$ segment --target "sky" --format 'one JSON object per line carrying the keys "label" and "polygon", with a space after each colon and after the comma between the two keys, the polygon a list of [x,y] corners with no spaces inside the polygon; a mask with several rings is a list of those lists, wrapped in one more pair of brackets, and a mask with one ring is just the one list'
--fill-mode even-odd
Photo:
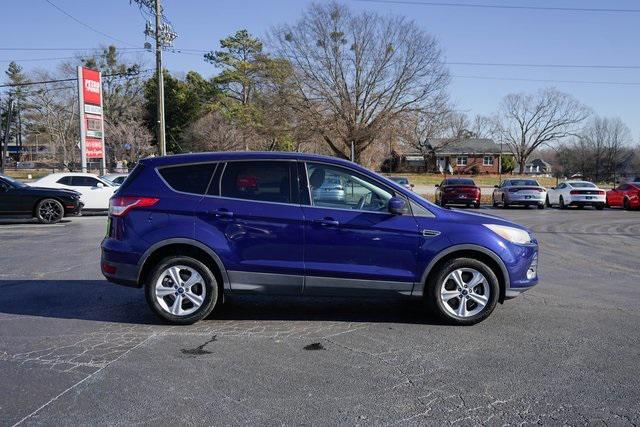
{"label": "sky", "polygon": [[[417,3],[438,3],[424,0],[400,0],[393,4],[368,0],[343,0],[353,10],[367,10],[410,17],[423,29],[437,38],[444,52],[452,78],[449,91],[456,108],[471,115],[493,113],[506,93],[533,92],[544,87],[553,87],[571,94],[602,116],[621,118],[630,127],[635,143],[640,140],[640,13],[627,10],[640,10],[640,2],[633,0],[441,0],[448,3],[566,8],[593,8],[628,9],[622,12],[598,12],[438,6]],[[146,40],[143,32],[146,19],[129,0],[23,0],[4,3],[0,25],[0,68],[5,69],[10,60],[17,60],[26,70],[55,67],[59,60],[42,58],[65,58],[94,47],[111,44],[132,49],[141,48]],[[212,50],[219,48],[219,40],[239,29],[246,29],[254,35],[263,36],[275,25],[296,21],[311,2],[305,0],[163,0],[164,11],[178,35],[174,45],[176,49]],[[195,70],[208,78],[216,73],[216,68],[204,61],[201,53],[165,53],[165,66],[174,73]],[[589,65],[597,68],[520,67],[511,65],[472,65],[460,63],[527,64],[550,65]],[[142,57],[150,69],[154,66],[153,54],[140,51],[130,55]],[[48,50],[6,50],[15,48],[52,49]],[[84,25],[69,17],[64,12],[81,21]]]}

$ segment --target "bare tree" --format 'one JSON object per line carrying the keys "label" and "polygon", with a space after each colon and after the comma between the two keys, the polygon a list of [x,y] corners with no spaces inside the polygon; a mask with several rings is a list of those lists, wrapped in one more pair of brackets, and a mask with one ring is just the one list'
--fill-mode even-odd
{"label": "bare tree", "polygon": [[521,171],[523,171],[527,160],[534,150],[543,145],[557,142],[568,136],[578,134],[579,126],[590,114],[589,110],[570,95],[549,88],[533,94],[520,93],[507,95],[501,103],[497,120],[498,137],[507,145],[514,155]]}
{"label": "bare tree", "polygon": [[290,61],[294,69],[292,79],[299,102],[298,110],[304,113],[305,125],[317,132],[336,156],[349,159],[352,146],[356,162],[385,127],[410,112],[428,111],[435,105],[440,105],[446,96],[445,90],[448,83],[448,73],[444,65],[441,50],[435,38],[418,28],[414,22],[402,17],[383,17],[371,12],[356,13],[337,3],[313,4],[295,25],[281,25],[272,32],[272,40],[277,55]]}
{"label": "bare tree", "polygon": [[187,128],[183,137],[183,149],[187,151],[199,152],[202,151],[228,151],[241,150],[245,149],[245,142],[247,139],[246,129],[238,126],[229,119],[225,117],[218,111],[214,111],[208,113],[193,123]]}
{"label": "bare tree", "polygon": [[[27,101],[28,109],[25,109],[25,116],[27,123],[28,133],[41,135],[49,140],[49,157],[72,171],[78,163],[79,153],[78,107],[75,86],[67,82],[46,84],[27,92]],[[54,76],[47,72],[36,72],[33,80],[51,80]]]}
{"label": "bare tree", "polygon": [[125,160],[129,162],[137,162],[139,159],[150,155],[156,151],[152,144],[153,136],[141,119],[130,118],[121,120],[114,124],[107,122],[105,125],[105,132],[109,134],[110,138],[106,141],[107,149],[109,151],[114,162]]}

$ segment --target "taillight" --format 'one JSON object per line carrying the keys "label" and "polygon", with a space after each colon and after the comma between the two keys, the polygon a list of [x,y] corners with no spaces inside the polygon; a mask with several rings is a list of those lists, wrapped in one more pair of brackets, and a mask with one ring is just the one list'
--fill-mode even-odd
{"label": "taillight", "polygon": [[158,198],[129,196],[123,196],[121,197],[114,197],[110,199],[109,210],[109,214],[115,217],[123,217],[129,210],[137,208],[148,207],[155,205],[159,200]]}
{"label": "taillight", "polygon": [[573,191],[570,191],[571,196],[572,195],[581,194],[581,191],[575,190],[571,190]]}
{"label": "taillight", "polygon": [[[597,192],[599,193],[597,194],[601,195],[605,195],[606,193],[605,191],[601,190]],[[640,195],[640,192],[639,193]]]}

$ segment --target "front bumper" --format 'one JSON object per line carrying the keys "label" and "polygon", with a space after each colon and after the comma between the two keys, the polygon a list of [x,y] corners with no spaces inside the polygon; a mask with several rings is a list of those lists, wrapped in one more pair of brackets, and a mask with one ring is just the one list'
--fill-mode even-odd
{"label": "front bumper", "polygon": [[65,216],[76,216],[81,214],[81,211],[84,206],[84,203],[77,201],[76,203],[66,202],[64,204]]}

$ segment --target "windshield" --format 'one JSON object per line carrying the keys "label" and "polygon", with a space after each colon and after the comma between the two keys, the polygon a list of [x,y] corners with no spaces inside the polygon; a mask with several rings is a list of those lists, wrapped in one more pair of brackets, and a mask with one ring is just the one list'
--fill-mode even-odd
{"label": "windshield", "polygon": [[404,178],[392,177],[391,180],[397,183],[402,184],[408,184],[408,179]]}
{"label": "windshield", "polygon": [[569,184],[575,188],[596,188],[596,185],[592,184],[594,183],[586,182],[574,182]]}
{"label": "windshield", "polygon": [[28,185],[21,182],[10,177],[6,176],[1,176],[2,179],[11,185],[16,188],[23,188],[28,187]]}
{"label": "windshield", "polygon": [[506,186],[539,186],[538,182],[534,180],[511,180],[506,182]]}

